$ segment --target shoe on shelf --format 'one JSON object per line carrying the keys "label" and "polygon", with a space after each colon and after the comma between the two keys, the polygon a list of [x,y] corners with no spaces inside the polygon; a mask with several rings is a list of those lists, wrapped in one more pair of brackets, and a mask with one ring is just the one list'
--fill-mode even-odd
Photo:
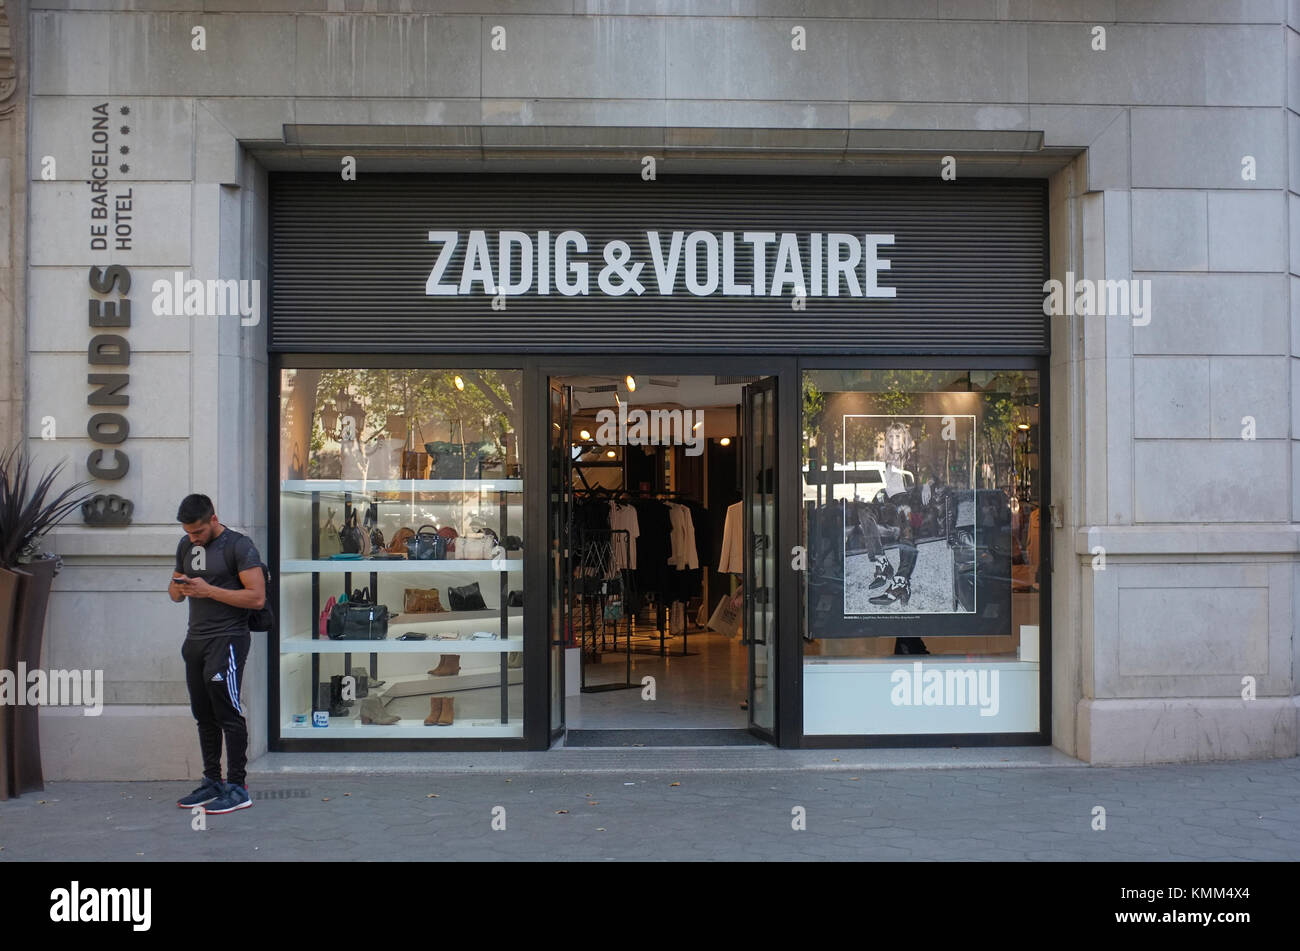
{"label": "shoe on shelf", "polygon": [[178,800],[177,804],[179,808],[188,809],[212,802],[220,797],[224,791],[224,785],[219,781],[215,781],[205,776],[200,786],[186,796]]}
{"label": "shoe on shelf", "polygon": [[246,786],[226,782],[223,786],[223,794],[218,798],[204,807],[207,814],[223,814],[250,807],[253,805]]}
{"label": "shoe on shelf", "polygon": [[884,605],[889,604],[895,601],[901,601],[905,606],[910,598],[910,580],[896,574],[891,580],[888,588],[878,596],[869,599],[871,604]]}
{"label": "shoe on shelf", "polygon": [[460,669],[460,655],[445,654],[440,656],[440,662],[437,667],[428,671],[429,674],[435,676],[449,676],[458,674]]}
{"label": "shoe on shelf", "polygon": [[363,724],[392,725],[400,720],[398,716],[388,713],[379,697],[371,696],[363,700],[360,711],[360,719]]}
{"label": "shoe on shelf", "polygon": [[435,696],[430,698],[430,712],[424,721],[424,725],[428,726],[437,725],[442,715],[442,710],[444,702],[444,698]]}
{"label": "shoe on shelf", "polygon": [[454,725],[454,698],[443,698],[441,712],[437,721],[437,725],[442,726]]}

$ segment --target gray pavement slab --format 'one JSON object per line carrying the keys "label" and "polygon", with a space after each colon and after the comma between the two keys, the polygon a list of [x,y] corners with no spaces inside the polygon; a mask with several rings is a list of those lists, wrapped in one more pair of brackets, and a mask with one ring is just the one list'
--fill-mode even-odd
{"label": "gray pavement slab", "polygon": [[[261,761],[248,780],[255,806],[230,815],[205,817],[206,829],[194,829],[195,817],[174,805],[194,782],[58,782],[39,793],[0,803],[0,863],[39,861],[501,860],[808,861],[828,860],[1219,861],[1300,860],[1300,759],[1126,768],[1024,767],[875,768],[824,762],[838,757],[827,751],[797,751],[810,765],[703,769],[674,750],[679,768],[665,769],[657,757],[589,770],[524,768],[465,754],[481,765],[412,772],[330,772]],[[1106,829],[1093,829],[1097,806],[1105,809]],[[806,814],[806,830],[792,827],[797,806]]]}

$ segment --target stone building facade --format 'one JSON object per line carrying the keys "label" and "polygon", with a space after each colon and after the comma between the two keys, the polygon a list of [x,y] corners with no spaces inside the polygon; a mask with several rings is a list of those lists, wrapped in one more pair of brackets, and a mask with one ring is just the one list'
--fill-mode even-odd
{"label": "stone building facade", "polygon": [[[958,175],[1049,180],[1050,277],[1150,281],[1150,322],[1073,315],[1051,319],[1052,744],[1096,765],[1296,756],[1300,735],[1300,480],[1300,4],[1283,0],[971,0],[810,0],[793,16],[763,0],[699,3],[682,0],[377,0],[207,0],[39,0],[5,4],[0,22],[0,190],[8,225],[0,229],[1,435],[84,479],[91,452],[114,445],[87,436],[87,300],[117,300],[88,286],[87,269],[118,263],[131,270],[127,475],[98,484],[135,502],[129,529],[91,528],[71,519],[47,545],[65,558],[47,622],[47,667],[104,669],[108,704],[98,719],[52,707],[41,718],[47,776],[62,779],[182,778],[199,770],[179,650],[185,614],[161,594],[176,541],[175,504],[186,491],[207,491],[226,522],[267,544],[267,322],[156,317],[148,307],[152,282],[173,277],[258,279],[268,287],[268,172],[339,170],[341,156],[354,155],[361,171],[639,172],[644,155],[657,157],[659,173],[936,176],[951,155]],[[256,634],[248,685],[253,753],[265,748],[266,644]]]}

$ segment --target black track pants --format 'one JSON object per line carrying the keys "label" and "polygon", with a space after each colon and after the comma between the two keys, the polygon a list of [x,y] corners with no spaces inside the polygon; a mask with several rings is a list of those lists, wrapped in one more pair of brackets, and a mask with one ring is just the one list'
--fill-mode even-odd
{"label": "black track pants", "polygon": [[244,634],[185,640],[182,648],[192,712],[197,723],[205,777],[221,782],[222,739],[224,734],[227,756],[227,780],[238,785],[244,785],[247,756],[247,726],[243,714],[240,691],[251,635]]}

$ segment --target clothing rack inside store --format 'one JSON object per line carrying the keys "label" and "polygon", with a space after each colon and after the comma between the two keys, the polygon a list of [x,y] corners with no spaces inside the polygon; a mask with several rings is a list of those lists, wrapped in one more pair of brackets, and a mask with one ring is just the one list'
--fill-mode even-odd
{"label": "clothing rack inside store", "polygon": [[[629,564],[630,538],[627,530],[605,530],[580,527],[572,558],[574,591],[580,604],[578,619],[582,663],[580,688],[582,692],[600,692],[639,687],[632,681],[631,660],[632,617],[627,608],[632,592],[632,571],[617,566]],[[607,649],[607,636],[612,632],[614,652],[618,652],[619,620],[624,622],[625,674],[624,681],[589,685],[586,681],[588,662],[599,662],[600,652]],[[607,615],[611,604],[620,604],[619,616],[611,619]],[[597,651],[597,635],[600,643]]]}
{"label": "clothing rack inside store", "polygon": [[[658,646],[653,646],[654,633],[647,635],[651,641],[651,646],[633,646],[630,633],[625,643],[629,654],[634,653],[665,656],[697,656],[699,651],[689,651],[689,638],[692,621],[683,602],[682,649],[678,651],[668,652],[667,638],[678,636],[669,634],[668,604],[661,591],[649,591],[643,593],[637,592],[635,603],[638,608],[647,600],[653,600],[655,607],[654,626],[658,633]],[[583,482],[584,488],[571,489],[574,499],[615,501],[650,500],[700,502],[693,494],[674,490],[646,490],[597,486],[592,488],[582,476],[581,468],[575,465],[574,470]],[[705,633],[708,629],[702,629],[696,633]],[[625,596],[625,611],[628,603]]]}

